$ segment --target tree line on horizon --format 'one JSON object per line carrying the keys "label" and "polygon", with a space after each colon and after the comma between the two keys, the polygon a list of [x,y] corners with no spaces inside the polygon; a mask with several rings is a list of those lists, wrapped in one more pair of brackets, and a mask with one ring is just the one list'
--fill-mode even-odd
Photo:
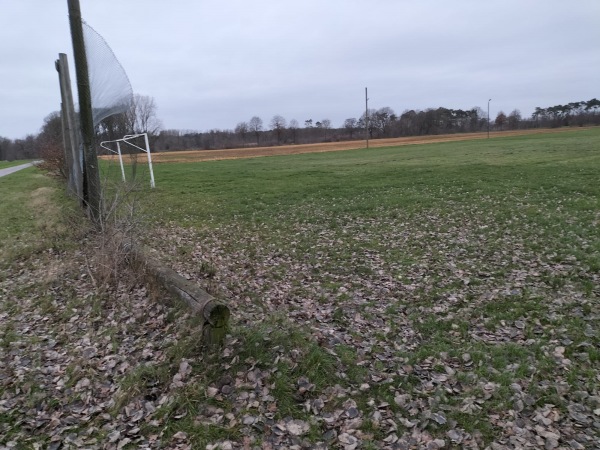
{"label": "tree line on horizon", "polygon": [[600,101],[595,99],[544,108],[537,107],[530,118],[523,118],[519,110],[515,109],[507,115],[502,111],[488,121],[487,113],[481,107],[475,107],[469,110],[453,109],[441,107],[422,110],[406,110],[398,116],[391,107],[368,110],[368,120],[365,112],[359,117],[348,118],[337,128],[332,127],[330,119],[316,120],[306,119],[302,126],[294,118],[288,122],[280,115],[275,115],[266,127],[261,117],[255,116],[246,122],[239,122],[233,130],[223,130],[215,129],[204,132],[177,130],[163,130],[156,140],[155,147],[157,151],[196,149],[203,150],[263,146],[289,145],[349,140],[366,138],[367,123],[369,139],[487,131],[489,123],[490,130],[497,131],[536,128],[552,128],[566,126],[600,125]]}
{"label": "tree line on horizon", "polygon": [[[500,110],[494,119],[487,117],[487,113],[479,106],[469,110],[451,109],[443,107],[420,110],[411,109],[398,114],[390,107],[369,110],[358,117],[347,118],[339,127],[333,127],[329,119],[307,119],[301,124],[295,119],[288,121],[280,115],[274,115],[266,125],[260,117],[254,116],[246,122],[239,122],[233,130],[215,129],[203,132],[184,130],[162,129],[153,98],[136,94],[131,110],[127,113],[107,118],[97,126],[97,141],[117,139],[131,133],[149,133],[152,151],[205,150],[263,146],[289,145],[364,139],[368,130],[369,139],[475,132],[490,130],[494,131],[571,126],[600,125],[600,101],[595,98],[588,101],[582,101],[542,108],[536,107],[530,118],[523,118],[519,110],[515,109],[507,115]],[[62,133],[60,113],[54,111],[45,120],[38,135],[31,134],[22,139],[11,140],[0,136],[0,160],[47,158],[56,153],[58,147],[62,152]]]}

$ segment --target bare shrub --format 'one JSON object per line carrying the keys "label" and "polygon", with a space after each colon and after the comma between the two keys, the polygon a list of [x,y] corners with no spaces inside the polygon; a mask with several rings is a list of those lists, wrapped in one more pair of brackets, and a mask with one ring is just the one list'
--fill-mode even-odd
{"label": "bare shrub", "polygon": [[46,171],[66,179],[67,175],[64,153],[63,148],[51,144],[46,145],[42,145],[40,151],[42,162],[38,164],[38,167]]}
{"label": "bare shrub", "polygon": [[90,256],[88,262],[89,271],[98,289],[105,290],[123,283],[131,287],[141,282],[141,273],[129,264],[129,252],[132,246],[140,237],[142,228],[137,206],[138,200],[137,195],[138,187],[136,183],[105,183],[103,194],[103,211],[99,226],[90,233],[93,252]]}
{"label": "bare shrub", "polygon": [[42,160],[39,166],[42,169],[66,179],[67,177],[67,171],[62,134],[62,125],[60,113],[54,112],[45,118],[41,131],[37,138],[37,144],[40,156]]}

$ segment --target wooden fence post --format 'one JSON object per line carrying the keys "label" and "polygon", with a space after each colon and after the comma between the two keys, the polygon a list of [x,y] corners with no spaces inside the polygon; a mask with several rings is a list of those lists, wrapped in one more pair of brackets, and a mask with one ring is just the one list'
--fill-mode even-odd
{"label": "wooden fence post", "polygon": [[61,104],[61,112],[63,127],[63,139],[65,150],[65,155],[67,167],[68,185],[70,192],[75,195],[81,200],[83,200],[83,188],[81,152],[79,134],[74,106],[70,77],[67,55],[63,53],[59,53],[59,58],[56,62],[56,67],[59,74],[59,79],[62,103]]}
{"label": "wooden fence post", "polygon": [[83,197],[93,222],[100,227],[102,219],[101,192],[97,153],[94,144],[94,128],[92,110],[90,85],[81,14],[79,0],[68,0],[69,18],[76,70],[80,113],[80,121],[83,149],[83,178],[84,182]]}

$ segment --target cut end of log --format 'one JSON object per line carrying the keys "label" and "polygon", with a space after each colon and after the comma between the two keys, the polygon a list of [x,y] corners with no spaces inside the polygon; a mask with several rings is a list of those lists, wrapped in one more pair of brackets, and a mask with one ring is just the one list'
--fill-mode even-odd
{"label": "cut end of log", "polygon": [[230,314],[229,308],[226,305],[213,301],[206,304],[202,312],[204,317],[210,325],[216,328],[221,328],[226,326],[229,320]]}

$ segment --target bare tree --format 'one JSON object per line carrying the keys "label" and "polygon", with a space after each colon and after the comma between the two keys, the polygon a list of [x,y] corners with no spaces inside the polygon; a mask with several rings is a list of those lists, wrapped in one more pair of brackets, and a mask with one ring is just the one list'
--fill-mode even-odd
{"label": "bare tree", "polygon": [[157,108],[153,98],[148,96],[136,94],[135,93],[132,105],[125,116],[129,132],[138,134],[145,133],[152,137],[158,136],[162,125],[157,116]]}
{"label": "bare tree", "polygon": [[243,146],[245,146],[246,140],[246,136],[249,130],[249,128],[248,123],[244,122],[240,122],[236,125],[235,129],[235,133],[241,136]]}
{"label": "bare tree", "polygon": [[255,134],[257,145],[260,145],[260,133],[262,130],[263,126],[263,122],[261,118],[257,116],[254,116],[250,119],[249,124],[249,131],[253,132]]}
{"label": "bare tree", "polygon": [[271,127],[274,131],[277,137],[277,144],[281,144],[281,138],[282,134],[286,127],[286,122],[285,118],[280,115],[276,115],[272,118],[271,123]]}
{"label": "bare tree", "polygon": [[321,127],[324,131],[324,135],[325,139],[328,139],[328,130],[332,129],[331,128],[331,121],[328,119],[323,119],[321,122]]}
{"label": "bare tree", "polygon": [[364,129],[368,126],[368,132],[369,138],[373,138],[373,132],[374,130],[372,117],[373,118],[377,110],[369,108],[368,110],[363,113],[357,123],[357,124],[360,129]]}
{"label": "bare tree", "polygon": [[17,141],[12,140],[4,137],[0,137],[0,160],[9,161],[20,159],[24,159],[24,157],[19,153],[19,149],[17,145]]}
{"label": "bare tree", "polygon": [[502,132],[503,126],[506,122],[507,118],[504,112],[503,111],[499,111],[496,117],[495,122],[495,124]]}
{"label": "bare tree", "polygon": [[128,134],[133,133],[133,129],[129,125],[130,116],[133,116],[133,113],[122,113],[118,114],[112,115],[104,119],[97,125],[96,130],[98,141],[119,139]]}
{"label": "bare tree", "polygon": [[18,139],[14,140],[12,145],[11,152],[12,156],[8,158],[9,160],[22,159],[33,159],[40,156],[39,149],[37,145],[36,139],[37,135],[29,134],[23,139]]}
{"label": "bare tree", "polygon": [[344,121],[344,127],[348,133],[349,134],[349,138],[352,139],[354,131],[357,129],[357,122],[358,122],[356,118],[349,118]]}
{"label": "bare tree", "polygon": [[0,161],[8,160],[8,156],[10,147],[12,146],[12,141],[7,138],[1,137],[0,135]]}
{"label": "bare tree", "polygon": [[290,120],[290,121],[288,129],[290,130],[292,136],[292,140],[293,144],[297,144],[297,134],[299,126],[299,122],[295,119]]}
{"label": "bare tree", "polygon": [[[153,98],[149,96],[135,94],[129,110],[124,113],[125,126],[127,131],[126,134],[138,134],[147,133],[151,148],[153,148],[159,136],[162,125],[161,121],[157,118],[157,108]],[[137,162],[138,152],[133,147],[125,146],[122,150],[123,153],[130,155],[133,179],[137,173]]]}
{"label": "bare tree", "polygon": [[393,110],[389,107],[384,107],[377,110],[369,113],[369,120],[370,132],[376,131],[379,138],[380,137],[386,137],[391,127],[392,123],[396,120],[396,116]]}
{"label": "bare tree", "polygon": [[521,114],[519,110],[515,109],[509,114],[508,119],[508,123],[509,129],[517,129],[519,126],[520,121],[521,123]]}
{"label": "bare tree", "polygon": [[487,125],[487,113],[480,107],[476,106],[471,109],[469,128],[472,132],[483,130]]}

